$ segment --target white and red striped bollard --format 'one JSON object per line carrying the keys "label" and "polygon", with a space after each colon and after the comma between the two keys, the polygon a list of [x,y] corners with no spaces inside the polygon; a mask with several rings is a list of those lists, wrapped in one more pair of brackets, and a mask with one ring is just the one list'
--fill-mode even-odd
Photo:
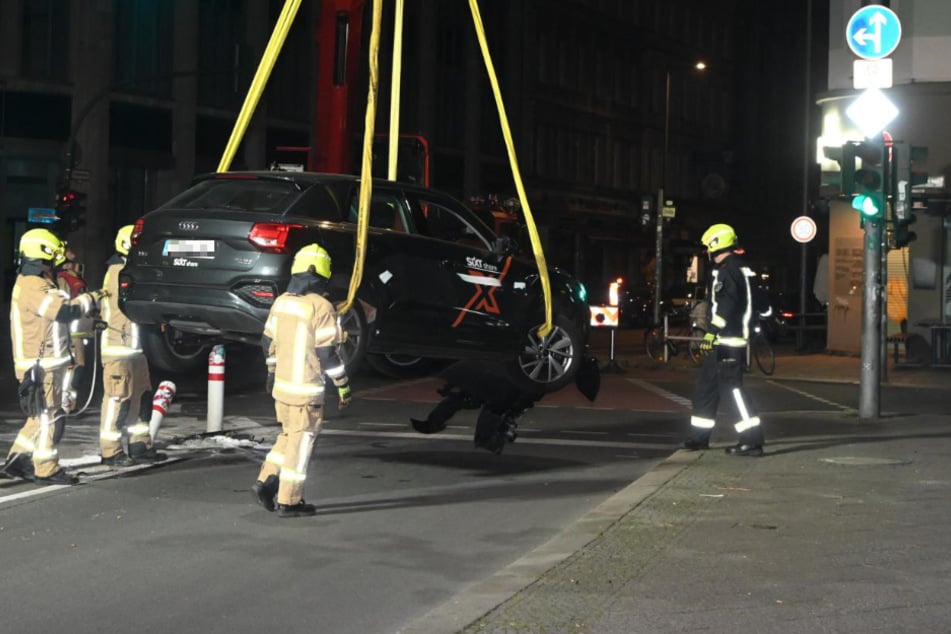
{"label": "white and red striped bollard", "polygon": [[225,375],[225,346],[220,344],[214,346],[209,356],[208,375],[207,420],[206,432],[218,432],[222,430]]}
{"label": "white and red striped bollard", "polygon": [[149,424],[149,431],[154,444],[160,427],[163,421],[165,415],[176,393],[176,386],[172,381],[164,380],[158,386],[153,397],[152,412]]}

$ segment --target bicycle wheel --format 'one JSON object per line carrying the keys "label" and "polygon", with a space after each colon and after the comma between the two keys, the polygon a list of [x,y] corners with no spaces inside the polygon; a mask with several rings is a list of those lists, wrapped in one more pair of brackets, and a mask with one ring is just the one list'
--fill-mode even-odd
{"label": "bicycle wheel", "polygon": [[699,365],[702,361],[705,355],[700,348],[701,341],[699,339],[703,338],[706,333],[702,328],[697,327],[693,327],[689,335],[695,339],[687,342],[688,355],[695,365]]}
{"label": "bicycle wheel", "polygon": [[763,333],[757,333],[750,342],[752,356],[755,360],[757,365],[764,374],[768,376],[772,375],[775,370],[775,355],[771,345]]}
{"label": "bicycle wheel", "polygon": [[665,342],[662,328],[654,327],[646,329],[644,336],[645,348],[647,356],[654,360],[664,362],[664,348]]}

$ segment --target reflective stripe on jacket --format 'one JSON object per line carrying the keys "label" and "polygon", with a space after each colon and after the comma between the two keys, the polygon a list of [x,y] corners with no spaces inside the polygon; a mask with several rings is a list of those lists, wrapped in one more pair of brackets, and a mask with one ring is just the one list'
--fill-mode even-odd
{"label": "reflective stripe on jacket", "polygon": [[291,405],[319,404],[323,402],[324,385],[323,372],[316,350],[320,347],[335,346],[340,340],[340,333],[337,327],[335,310],[330,302],[316,293],[301,295],[285,293],[277,298],[269,313],[263,334],[271,340],[268,354],[269,365],[273,365],[275,377],[272,395],[276,400]]}
{"label": "reflective stripe on jacket", "polygon": [[90,295],[82,295],[72,301],[49,280],[39,275],[19,275],[16,280],[11,299],[10,317],[12,350],[16,377],[21,380],[27,370],[39,360],[41,367],[48,369],[64,367],[72,361],[68,325],[54,320],[64,305],[80,305],[87,314],[94,304]]}
{"label": "reflective stripe on jacket", "polygon": [[740,256],[732,254],[727,257],[713,270],[709,296],[710,300],[710,310],[709,331],[717,335],[717,344],[733,347],[744,347],[749,339],[752,310],[752,293],[751,278],[755,277],[755,273],[747,266]]}
{"label": "reflective stripe on jacket", "polygon": [[124,262],[115,262],[108,267],[103,283],[103,287],[109,294],[101,303],[101,315],[103,320],[107,322],[108,326],[101,334],[101,354],[103,362],[125,358],[135,357],[143,354],[139,333],[139,327],[121,312],[118,305],[118,281],[119,273],[124,266]]}

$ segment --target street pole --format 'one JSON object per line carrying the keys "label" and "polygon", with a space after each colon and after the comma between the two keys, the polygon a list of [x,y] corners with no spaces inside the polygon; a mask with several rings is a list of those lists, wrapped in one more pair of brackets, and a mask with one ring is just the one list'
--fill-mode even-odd
{"label": "street pole", "polygon": [[[802,174],[802,189],[801,204],[802,212],[808,215],[809,203],[809,172],[812,164],[810,160],[811,136],[810,114],[812,106],[811,99],[811,57],[812,35],[812,0],[808,0],[806,15],[806,57],[804,83],[804,140]],[[805,346],[805,330],[806,320],[805,315],[807,308],[806,298],[807,290],[808,243],[802,242],[800,248],[800,268],[799,321],[796,333],[796,350],[802,350]]]}
{"label": "street pole", "polygon": [[880,272],[882,259],[882,242],[884,231],[884,218],[880,220],[867,220],[865,224],[864,247],[864,289],[861,340],[862,345],[861,356],[859,418],[878,418],[880,414],[881,348],[880,342],[881,324],[881,301],[882,289]]}
{"label": "street pole", "polygon": [[663,266],[663,227],[664,219],[662,212],[665,202],[665,190],[669,143],[670,103],[671,74],[669,68],[666,72],[665,85],[665,101],[664,142],[662,160],[661,185],[658,190],[656,206],[656,233],[655,256],[655,287],[653,313],[653,322],[655,326],[660,324],[660,308],[662,292]]}

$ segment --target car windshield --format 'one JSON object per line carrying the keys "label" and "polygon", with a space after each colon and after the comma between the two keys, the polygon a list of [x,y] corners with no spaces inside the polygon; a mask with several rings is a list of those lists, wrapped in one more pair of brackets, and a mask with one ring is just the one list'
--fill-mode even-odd
{"label": "car windshield", "polygon": [[197,183],[165,204],[160,208],[195,209],[230,209],[243,211],[282,214],[300,195],[300,191],[293,183],[277,180],[253,179],[209,179]]}

